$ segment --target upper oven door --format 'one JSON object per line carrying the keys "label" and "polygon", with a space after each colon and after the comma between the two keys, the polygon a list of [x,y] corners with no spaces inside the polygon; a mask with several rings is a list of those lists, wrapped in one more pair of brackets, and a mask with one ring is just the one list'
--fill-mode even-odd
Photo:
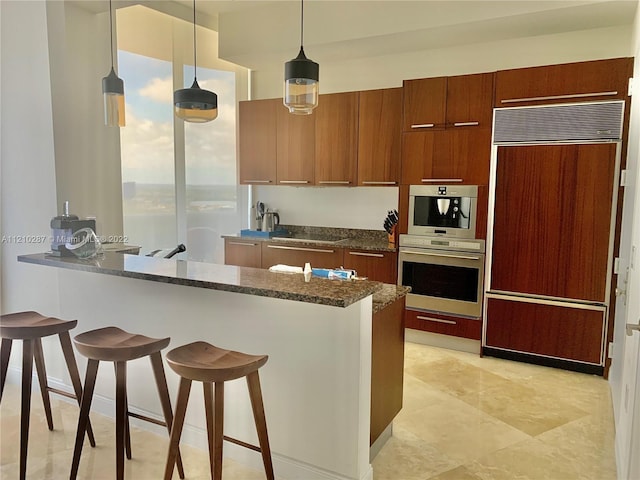
{"label": "upper oven door", "polygon": [[408,233],[418,235],[442,236],[456,238],[475,238],[477,201],[477,186],[411,186],[409,194],[409,214]]}
{"label": "upper oven door", "polygon": [[399,248],[398,284],[411,287],[411,291],[407,296],[406,303],[407,307],[440,312],[445,314],[466,316],[477,318],[481,317],[484,270],[484,254],[479,254],[444,250],[413,248]]}

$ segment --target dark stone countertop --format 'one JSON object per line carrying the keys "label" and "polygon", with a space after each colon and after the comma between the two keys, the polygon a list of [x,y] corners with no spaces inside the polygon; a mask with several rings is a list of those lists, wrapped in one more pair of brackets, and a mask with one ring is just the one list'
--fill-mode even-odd
{"label": "dark stone countertop", "polygon": [[[83,260],[73,257],[59,257],[44,253],[17,256],[21,262],[138,279],[261,296],[339,307],[346,307],[382,289],[384,284],[366,280],[354,280],[346,281],[312,277],[306,283],[303,275],[297,274],[275,273],[265,269],[252,268],[123,254],[112,252],[106,252],[98,258]],[[388,301],[381,298],[376,304],[382,305]]]}
{"label": "dark stone countertop", "polygon": [[408,293],[410,292],[410,287],[393,285],[391,284],[382,284],[382,288],[376,291],[373,295],[373,312],[374,314],[382,310],[400,298],[404,297]]}

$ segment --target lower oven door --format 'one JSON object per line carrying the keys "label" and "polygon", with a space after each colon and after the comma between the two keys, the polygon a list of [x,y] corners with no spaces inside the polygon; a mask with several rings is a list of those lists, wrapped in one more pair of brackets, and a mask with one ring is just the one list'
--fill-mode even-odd
{"label": "lower oven door", "polygon": [[445,250],[414,248],[405,248],[401,247],[399,251],[398,284],[411,287],[411,293],[406,296],[406,308],[434,311],[452,315],[457,315],[477,318],[481,317],[484,269],[484,254],[479,254]]}

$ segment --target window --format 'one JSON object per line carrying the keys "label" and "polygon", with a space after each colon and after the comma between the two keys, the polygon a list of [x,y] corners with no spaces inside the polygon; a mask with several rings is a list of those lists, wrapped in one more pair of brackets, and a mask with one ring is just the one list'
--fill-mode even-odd
{"label": "window", "polygon": [[179,243],[185,243],[188,252],[180,255],[191,260],[224,263],[222,234],[239,232],[242,222],[242,188],[237,185],[236,150],[236,111],[238,86],[246,85],[247,70],[217,58],[217,32],[197,26],[197,76],[200,87],[217,92],[220,112],[216,120],[203,124],[189,124],[173,117],[173,90],[191,86],[194,77],[192,24],[140,5],[118,9],[118,74],[125,82],[126,115],[127,126],[121,129],[121,148],[124,232],[130,243],[141,245],[141,255],[159,249],[171,250]]}

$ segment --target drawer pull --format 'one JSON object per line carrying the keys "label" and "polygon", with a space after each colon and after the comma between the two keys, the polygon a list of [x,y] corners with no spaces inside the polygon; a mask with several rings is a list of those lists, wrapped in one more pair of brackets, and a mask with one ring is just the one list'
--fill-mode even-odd
{"label": "drawer pull", "polygon": [[260,183],[267,184],[273,182],[270,180],[246,180],[243,182],[250,183]]}
{"label": "drawer pull", "polygon": [[584,93],[582,94],[570,94],[551,96],[529,97],[525,98],[507,99],[501,100],[501,103],[513,103],[533,101],[556,100],[561,99],[584,98],[602,96],[614,96],[619,93],[616,91],[609,91],[607,92]]}
{"label": "drawer pull", "polygon": [[269,248],[278,249],[298,251],[314,252],[323,253],[332,253],[336,252],[334,250],[324,249],[313,248],[295,247],[275,245],[268,245],[267,247]]}
{"label": "drawer pull", "polygon": [[279,183],[282,184],[306,184],[311,183],[307,180],[280,180]]}
{"label": "drawer pull", "polygon": [[446,324],[456,325],[457,323],[456,321],[427,317],[422,316],[418,316],[415,318],[422,320],[432,321],[434,322]]}
{"label": "drawer pull", "polygon": [[412,124],[411,127],[412,129],[425,128],[432,128],[436,125],[432,123],[428,123],[430,124]]}
{"label": "drawer pull", "polygon": [[239,242],[229,241],[228,243],[229,245],[248,246],[257,246],[257,243],[253,243]]}
{"label": "drawer pull", "polygon": [[397,185],[397,182],[391,181],[362,181],[363,185]]}
{"label": "drawer pull", "polygon": [[472,121],[470,122],[456,122],[452,125],[455,127],[472,126],[478,126],[480,122],[476,121]]}
{"label": "drawer pull", "polygon": [[317,183],[322,184],[334,184],[347,185],[351,183],[350,181],[320,181]]}
{"label": "drawer pull", "polygon": [[351,252],[350,250],[349,255],[362,256],[369,257],[384,258],[384,255],[382,254],[371,253],[357,252]]}
{"label": "drawer pull", "polygon": [[464,180],[460,178],[423,178],[420,182],[427,183],[446,183],[461,182]]}

